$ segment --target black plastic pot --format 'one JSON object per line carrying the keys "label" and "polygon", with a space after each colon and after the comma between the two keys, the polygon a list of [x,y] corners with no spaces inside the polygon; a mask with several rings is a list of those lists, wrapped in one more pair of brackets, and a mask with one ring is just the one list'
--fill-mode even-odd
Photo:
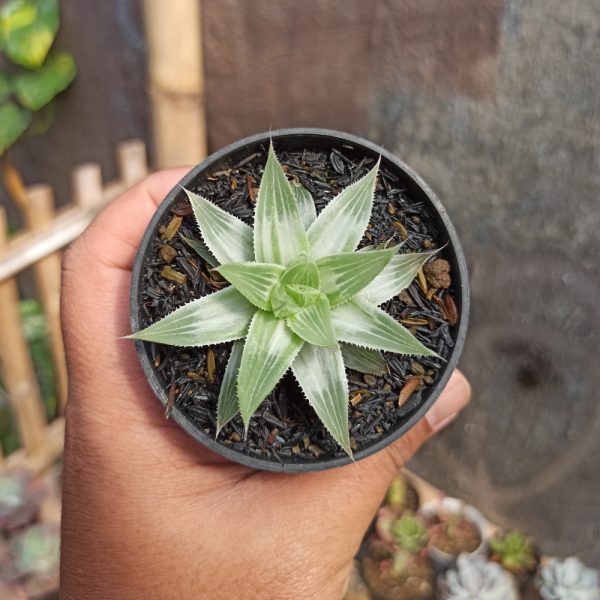
{"label": "black plastic pot", "polygon": [[[157,210],[146,231],[137,254],[133,270],[131,289],[131,325],[134,332],[142,328],[142,312],[141,303],[143,279],[143,260],[160,225],[175,201],[181,198],[181,186],[186,187],[203,174],[217,171],[224,162],[236,163],[264,148],[271,137],[277,150],[300,150],[307,148],[326,150],[342,145],[345,152],[375,158],[381,155],[381,167],[396,173],[412,199],[423,202],[428,208],[442,240],[448,242],[443,255],[451,264],[456,307],[458,311],[458,321],[452,330],[455,343],[452,353],[437,380],[397,427],[375,443],[354,453],[355,462],[382,449],[402,436],[422,418],[441,393],[458,361],[466,336],[469,306],[469,293],[466,264],[456,231],[444,207],[424,181],[398,158],[380,147],[364,139],[340,132],[322,129],[282,129],[253,136],[232,144],[213,154],[189,172],[170,192]],[[170,415],[185,431],[209,449],[229,459],[257,469],[288,472],[300,472],[322,470],[349,464],[353,461],[348,457],[336,457],[325,460],[280,463],[276,460],[247,455],[221,444],[196,427],[181,411],[174,407]],[[154,392],[164,407],[167,403],[167,390],[152,364],[151,344],[136,340],[137,351],[143,369]]]}

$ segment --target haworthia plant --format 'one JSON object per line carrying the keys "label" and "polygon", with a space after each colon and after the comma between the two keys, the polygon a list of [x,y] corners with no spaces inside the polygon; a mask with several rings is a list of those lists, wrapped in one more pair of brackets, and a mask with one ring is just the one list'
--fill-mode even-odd
{"label": "haworthia plant", "polygon": [[203,241],[196,249],[232,286],[187,304],[145,329],[132,334],[131,338],[181,346],[202,346],[235,340],[225,372],[217,407],[217,432],[240,412],[246,429],[254,412],[290,368],[316,413],[332,436],[348,455],[352,456],[348,423],[348,384],[344,366],[369,373],[382,374],[386,368],[381,350],[408,355],[435,355],[398,322],[378,307],[407,287],[432,253],[398,254],[398,247],[356,252],[371,215],[379,162],[363,177],[339,193],[318,216],[310,192],[288,181],[271,144],[259,189],[253,229],[249,226],[203,197],[186,189]]}

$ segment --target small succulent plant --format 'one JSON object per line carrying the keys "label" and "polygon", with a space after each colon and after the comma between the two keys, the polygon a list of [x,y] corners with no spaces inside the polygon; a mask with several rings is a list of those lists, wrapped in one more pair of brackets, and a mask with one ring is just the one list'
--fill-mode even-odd
{"label": "small succulent plant", "polygon": [[564,560],[552,558],[540,570],[539,584],[540,594],[544,600],[600,600],[600,576],[598,571],[587,567],[576,557],[570,557]]}
{"label": "small succulent plant", "polygon": [[448,571],[440,581],[442,596],[445,600],[518,600],[518,594],[514,578],[497,563],[487,561],[481,557],[462,554],[458,557],[456,568]]}
{"label": "small succulent plant", "polygon": [[257,198],[253,228],[199,195],[186,190],[204,243],[219,264],[216,269],[232,286],[186,304],[152,325],[129,336],[136,339],[180,346],[204,346],[234,341],[221,386],[217,409],[217,432],[239,412],[247,429],[251,416],[290,367],[301,388],[320,419],[332,436],[348,455],[352,455],[348,427],[348,385],[344,366],[364,372],[385,372],[385,363],[381,351],[410,355],[435,355],[398,322],[378,307],[407,287],[433,253],[398,254],[399,247],[383,248],[369,247],[356,251],[369,222],[379,164],[362,178],[340,192],[318,215],[311,195],[303,188],[293,186],[288,180],[271,144]]}
{"label": "small succulent plant", "polygon": [[498,561],[505,569],[516,575],[529,573],[536,569],[537,560],[535,552],[530,541],[526,536],[514,531],[510,531],[503,535],[490,539],[490,547],[493,559]]}
{"label": "small succulent plant", "polygon": [[41,502],[47,493],[40,481],[35,480],[31,472],[24,470],[7,471],[0,475],[0,530],[12,531],[30,523],[36,516]]}
{"label": "small succulent plant", "polygon": [[416,554],[427,545],[428,539],[428,532],[426,527],[419,518],[408,512],[407,512],[392,525],[392,534],[395,542],[398,547],[412,555]]}
{"label": "small succulent plant", "polygon": [[402,475],[398,474],[392,481],[388,489],[386,496],[386,504],[399,516],[406,510],[416,510],[418,502],[418,498],[416,494]]}

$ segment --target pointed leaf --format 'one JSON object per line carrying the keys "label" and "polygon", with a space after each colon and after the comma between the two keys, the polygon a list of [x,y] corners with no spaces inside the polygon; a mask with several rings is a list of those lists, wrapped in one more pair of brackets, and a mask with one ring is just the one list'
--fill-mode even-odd
{"label": "pointed leaf", "polygon": [[214,268],[219,266],[219,262],[217,260],[202,240],[196,240],[190,239],[184,236],[181,236],[184,241],[209,265]]}
{"label": "pointed leaf", "polygon": [[309,261],[300,261],[293,264],[287,268],[281,278],[282,283],[289,284],[299,284],[319,289],[320,285],[320,280],[319,271],[316,263]]}
{"label": "pointed leaf", "polygon": [[374,250],[369,252],[340,254],[319,259],[316,263],[320,274],[322,292],[326,294],[332,307],[353,297],[364,288],[383,270],[393,257],[398,248],[393,247],[385,250]]}
{"label": "pointed leaf", "polygon": [[215,269],[255,306],[264,310],[271,310],[271,305],[270,298],[274,287],[278,282],[280,277],[285,270],[283,266],[273,264],[249,262],[243,263],[231,263],[226,265],[222,265]]}
{"label": "pointed leaf", "polygon": [[407,355],[424,355],[437,356],[435,352],[427,348],[422,344],[405,328],[385,312],[373,305],[359,298],[354,299],[333,309],[332,314],[335,329],[338,340],[369,348],[382,350]]}
{"label": "pointed leaf", "polygon": [[61,52],[50,56],[41,67],[33,71],[23,71],[15,76],[13,82],[16,96],[21,104],[26,108],[33,111],[38,110],[50,102],[55,96],[68,87],[75,77],[76,73],[75,61],[71,53]]}
{"label": "pointed leaf", "polygon": [[436,252],[428,252],[426,253],[411,253],[395,255],[388,264],[360,293],[360,297],[376,305],[379,305],[391,299],[401,291],[409,286],[419,270]]}
{"label": "pointed leaf", "polygon": [[9,102],[0,106],[0,155],[10,148],[21,136],[26,130],[31,120],[31,113],[22,109],[14,103]]}
{"label": "pointed leaf", "polygon": [[271,143],[266,165],[260,184],[255,212],[254,233],[254,245],[255,257],[258,262],[275,263],[286,265],[308,252],[308,245],[305,231],[296,206],[296,196],[280,164],[277,159]]}
{"label": "pointed leaf", "polygon": [[299,184],[292,183],[292,188],[295,194],[298,211],[305,230],[307,230],[317,217],[316,208],[312,195],[306,188]]}
{"label": "pointed leaf", "polygon": [[237,381],[244,344],[244,340],[236,340],[233,344],[221,386],[217,407],[217,428],[216,437],[225,425],[236,416],[239,411],[239,406],[237,392]]}
{"label": "pointed leaf", "polygon": [[233,287],[229,287],[217,292],[193,301],[177,309],[170,314],[146,328],[127,337],[129,338],[180,346],[203,346],[235,340],[245,337],[248,327],[256,308],[250,303]]}
{"label": "pointed leaf", "polygon": [[355,250],[363,236],[371,215],[375,185],[380,162],[379,159],[373,169],[362,178],[346,188],[341,192],[323,209],[307,232],[308,239],[312,258],[315,259],[345,252],[351,252]]}
{"label": "pointed leaf", "polygon": [[203,197],[188,190],[184,190],[189,198],[196,220],[204,241],[207,247],[221,264],[250,261],[254,261],[253,238],[253,232],[252,228],[233,215],[222,209]]}
{"label": "pointed leaf", "polygon": [[321,296],[311,305],[288,317],[286,322],[290,329],[304,340],[317,346],[332,347],[336,345],[336,339],[331,316],[331,310],[328,300],[322,293]]}
{"label": "pointed leaf", "polygon": [[361,347],[346,343],[340,343],[340,347],[342,352],[345,366],[358,372],[376,375],[381,375],[387,372],[387,367],[385,359],[380,351]]}
{"label": "pointed leaf", "polygon": [[288,328],[283,320],[276,319],[271,313],[258,310],[252,320],[248,333],[241,361],[238,379],[238,395],[241,414],[246,428],[253,413],[273,389],[288,369],[304,342]]}
{"label": "pointed leaf", "polygon": [[348,427],[348,385],[341,352],[339,348],[321,348],[306,343],[292,364],[292,370],[308,400],[322,422],[335,440],[351,458],[352,456]]}

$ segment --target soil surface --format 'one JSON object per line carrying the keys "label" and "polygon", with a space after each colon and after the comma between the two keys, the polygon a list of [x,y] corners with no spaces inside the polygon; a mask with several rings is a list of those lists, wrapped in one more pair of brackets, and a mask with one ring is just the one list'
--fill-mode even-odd
{"label": "soil surface", "polygon": [[408,572],[401,575],[396,575],[388,568],[382,568],[382,562],[370,556],[366,556],[362,561],[362,574],[367,585],[376,600],[415,600],[432,598],[433,588],[433,572],[426,560],[418,557],[413,557]]}
{"label": "soil surface", "polygon": [[[328,434],[303,396],[289,371],[259,408],[252,420],[245,441],[241,417],[237,417],[221,431],[218,441],[241,452],[279,462],[311,462],[345,455]],[[142,325],[147,326],[183,304],[229,285],[189,246],[186,239],[200,240],[189,203],[182,192],[154,239],[143,266]],[[438,376],[444,361],[428,357],[407,357],[385,353],[389,372],[382,376],[365,375],[348,369],[351,442],[355,451],[369,446],[396,428],[420,406],[423,397]],[[214,439],[218,395],[231,343],[202,348],[184,348],[148,343],[153,363],[165,386],[169,400],[168,411],[174,406],[180,409],[199,430]],[[437,265],[398,296],[383,305],[383,309],[410,329],[418,339],[447,360],[454,345],[457,314],[447,261],[441,260]],[[423,204],[413,201],[395,176],[383,167],[378,178],[373,213],[361,245],[403,243],[402,252],[430,251],[444,246],[449,240],[442,239]],[[355,155],[341,145],[329,153],[307,150],[300,152],[277,152],[289,176],[312,193],[318,212],[342,189],[365,174],[375,164],[373,159]],[[266,147],[236,164],[225,164],[190,187],[251,225],[258,187],[266,159]],[[429,278],[435,283],[450,286],[435,288]],[[440,281],[440,272],[449,276]]]}

